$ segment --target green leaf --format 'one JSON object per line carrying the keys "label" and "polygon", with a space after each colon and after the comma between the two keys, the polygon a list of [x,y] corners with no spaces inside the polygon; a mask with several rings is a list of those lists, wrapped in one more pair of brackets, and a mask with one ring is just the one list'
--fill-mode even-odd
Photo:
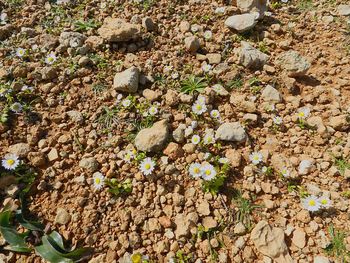
{"label": "green leaf", "polygon": [[92,248],[80,248],[69,252],[64,248],[63,239],[59,233],[54,231],[49,235],[43,236],[42,241],[42,245],[35,247],[36,252],[42,257],[46,260],[52,263],[67,263],[78,262],[84,259],[92,253]]}
{"label": "green leaf", "polygon": [[44,226],[39,222],[35,221],[31,221],[25,218],[27,204],[25,198],[25,197],[22,193],[19,198],[21,203],[21,207],[19,211],[18,209],[16,212],[16,218],[19,223],[24,227],[29,230],[42,231],[44,230]]}
{"label": "green leaf", "polygon": [[29,231],[24,233],[18,233],[16,229],[10,225],[11,211],[7,210],[0,213],[0,232],[3,237],[9,245],[6,249],[19,252],[30,252],[31,250],[27,245],[25,241],[25,238],[29,236]]}

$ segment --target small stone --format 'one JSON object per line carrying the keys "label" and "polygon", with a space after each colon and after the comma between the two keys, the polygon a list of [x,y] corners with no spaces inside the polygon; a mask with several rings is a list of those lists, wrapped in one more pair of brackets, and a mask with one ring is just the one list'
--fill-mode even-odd
{"label": "small stone", "polygon": [[234,228],[234,234],[241,235],[245,234],[246,232],[246,228],[242,222],[240,222],[236,224]]}
{"label": "small stone", "polygon": [[58,152],[56,148],[52,148],[48,154],[47,156],[49,161],[51,162],[54,161],[58,160],[59,158]]}
{"label": "small stone", "polygon": [[214,228],[217,227],[218,223],[217,222],[213,217],[209,216],[206,217],[205,216],[202,220],[202,223],[205,228],[208,229]]}
{"label": "small stone", "polygon": [[305,247],[306,243],[306,234],[302,229],[298,228],[295,230],[294,230],[292,239],[292,243],[296,246],[301,249]]}
{"label": "small stone", "polygon": [[342,115],[336,116],[330,118],[329,121],[329,126],[330,126],[336,130],[339,131],[344,131],[348,129],[349,128],[348,115],[344,115],[346,114]]}
{"label": "small stone", "polygon": [[171,159],[171,160],[175,160],[183,156],[184,154],[184,152],[182,148],[179,144],[172,142],[171,141],[165,149],[164,149],[163,153]]}
{"label": "small stone", "polygon": [[27,157],[27,156],[30,151],[30,146],[28,144],[24,143],[19,143],[12,145],[8,148],[8,152],[16,155],[21,158]]}
{"label": "small stone", "polygon": [[247,68],[256,69],[262,68],[269,58],[269,56],[262,52],[256,49],[247,42],[243,41],[241,43],[241,48],[237,49],[236,52],[238,53],[239,59],[239,64],[240,64]]}
{"label": "small stone", "polygon": [[301,222],[306,224],[310,222],[311,221],[311,217],[309,211],[305,210],[301,210],[298,214],[297,212],[296,219],[299,220]]}
{"label": "small stone", "polygon": [[195,36],[189,36],[191,37],[186,37],[184,41],[185,43],[185,47],[189,52],[194,53],[200,48],[200,44],[199,39]]}
{"label": "small stone", "polygon": [[315,256],[314,259],[313,263],[329,263],[331,262],[327,257],[321,256]]}
{"label": "small stone", "polygon": [[216,132],[216,139],[222,140],[225,141],[242,142],[246,140],[247,136],[245,131],[243,127],[241,126],[239,122],[235,122],[231,123],[225,123],[220,126]]}
{"label": "small stone", "polygon": [[304,76],[307,72],[310,67],[310,63],[296,51],[291,50],[283,53],[277,57],[276,62],[281,68],[281,69],[285,71],[289,77],[297,77]]}
{"label": "small stone", "polygon": [[344,16],[350,16],[350,5],[346,5],[342,4],[338,6],[337,11],[338,9],[338,14]]}
{"label": "small stone", "polygon": [[141,130],[137,135],[135,139],[135,144],[136,148],[140,151],[151,152],[155,152],[159,151],[163,149],[167,140],[169,136],[168,123],[165,119],[160,121],[156,122],[152,127]]}
{"label": "small stone", "polygon": [[73,111],[68,111],[67,114],[70,118],[73,121],[80,124],[83,123],[84,119],[83,115],[82,113],[78,111],[72,110]]}
{"label": "small stone", "polygon": [[243,13],[251,13],[255,14],[258,19],[259,19],[263,18],[265,13],[267,10],[267,0],[237,0],[237,6],[239,10]]}
{"label": "small stone", "polygon": [[138,90],[139,81],[139,77],[140,73],[138,68],[136,67],[132,67],[122,72],[116,73],[114,77],[113,86],[117,91],[127,92],[134,93]]}
{"label": "small stone", "polygon": [[210,213],[210,206],[207,200],[206,201],[205,199],[201,201],[197,208],[197,211],[199,215],[208,216]]}
{"label": "small stone", "polygon": [[221,61],[221,54],[217,53],[208,53],[206,56],[206,57],[208,60],[209,64],[219,64]]}
{"label": "small stone", "polygon": [[153,21],[152,18],[148,17],[146,17],[142,19],[142,24],[143,28],[145,28],[147,32],[153,31],[156,30],[156,25]]}
{"label": "small stone", "polygon": [[62,46],[67,47],[75,48],[83,46],[84,43],[86,39],[86,37],[82,34],[78,32],[63,32],[60,34],[59,41],[59,42]]}
{"label": "small stone", "polygon": [[122,19],[116,18],[107,17],[104,21],[102,26],[97,30],[100,36],[106,40],[110,42],[121,42],[128,41],[134,39],[136,39],[140,37],[141,29],[139,25],[128,23]]}
{"label": "small stone", "polygon": [[263,90],[261,95],[264,101],[271,102],[276,102],[278,103],[282,101],[282,98],[280,92],[276,89],[270,85],[267,85]]}
{"label": "small stone", "polygon": [[95,158],[93,157],[88,157],[90,158],[85,158],[81,159],[79,163],[79,167],[83,168],[89,171],[90,172],[94,172],[98,170],[99,164]]}
{"label": "small stone", "polygon": [[62,208],[58,208],[57,210],[55,219],[55,223],[63,225],[65,225],[70,222],[71,217],[70,215],[66,210]]}
{"label": "small stone", "polygon": [[30,152],[28,155],[28,159],[33,166],[35,167],[39,167],[45,165],[46,161],[44,153],[40,152]]}
{"label": "small stone", "polygon": [[244,32],[249,30],[255,26],[257,22],[256,17],[256,15],[248,13],[247,14],[235,15],[231,16],[226,19],[225,24],[226,26],[239,32]]}

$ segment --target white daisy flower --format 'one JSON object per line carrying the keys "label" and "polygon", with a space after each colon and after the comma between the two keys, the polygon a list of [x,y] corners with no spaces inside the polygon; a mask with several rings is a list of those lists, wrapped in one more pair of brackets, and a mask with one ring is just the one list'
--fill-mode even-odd
{"label": "white daisy flower", "polygon": [[150,158],[149,157],[145,158],[140,164],[140,167],[139,167],[141,171],[144,175],[150,175],[153,171],[155,168],[155,162]]}
{"label": "white daisy flower", "polygon": [[217,173],[213,165],[209,164],[205,164],[201,166],[201,170],[202,178],[207,181],[209,181],[213,179],[216,175]]}
{"label": "white daisy flower", "polygon": [[303,107],[299,109],[297,114],[299,119],[306,119],[310,114],[310,109],[307,107]]}
{"label": "white daisy flower", "polygon": [[209,64],[203,64],[201,68],[203,71],[204,72],[209,72],[211,70],[212,66]]}
{"label": "white daisy flower", "polygon": [[332,201],[326,196],[322,196],[318,198],[318,200],[322,208],[328,208],[332,206]]}
{"label": "white daisy flower", "polygon": [[189,167],[189,173],[192,177],[197,178],[199,178],[201,175],[201,164],[197,163],[192,163]]}
{"label": "white daisy flower", "polygon": [[35,89],[34,88],[30,86],[24,85],[21,89],[21,91],[27,92],[25,91],[31,92]]}
{"label": "white daisy flower", "polygon": [[249,155],[249,158],[251,162],[255,165],[259,164],[262,160],[263,159],[263,155],[259,152],[253,152],[253,153]]}
{"label": "white daisy flower", "polygon": [[17,48],[16,52],[16,56],[21,57],[25,56],[26,52],[26,49],[21,48]]}
{"label": "white daisy flower", "polygon": [[268,167],[264,166],[263,166],[261,170],[263,172],[261,173],[266,173],[268,171]]}
{"label": "white daisy flower", "polygon": [[220,119],[220,112],[217,110],[213,110],[210,112],[210,116],[215,119]]}
{"label": "white daisy flower", "polygon": [[185,137],[189,137],[193,132],[193,128],[190,126],[186,128],[184,132]]}
{"label": "white daisy flower", "polygon": [[290,177],[290,171],[286,168],[288,167],[283,167],[281,170],[281,172],[282,176],[286,178]]}
{"label": "white daisy flower", "polygon": [[276,125],[281,125],[283,121],[281,117],[277,116],[273,117],[273,123]]}
{"label": "white daisy flower", "polygon": [[303,208],[309,211],[313,212],[318,211],[321,207],[321,205],[318,199],[318,198],[313,195],[312,195],[302,199],[301,200]]}
{"label": "white daisy flower", "polygon": [[130,163],[133,158],[134,160],[135,154],[135,150],[131,150],[127,151],[124,155],[123,160],[128,163]]}
{"label": "white daisy flower", "polygon": [[229,159],[225,157],[221,157],[221,159],[220,157],[218,161],[220,162],[218,163],[225,164],[229,163]]}
{"label": "white daisy flower", "polygon": [[212,38],[212,32],[210,30],[206,30],[208,31],[205,31],[203,35],[206,40],[208,40]]}
{"label": "white daisy flower", "polygon": [[281,0],[282,3],[288,3],[289,0]]}
{"label": "white daisy flower", "polygon": [[193,135],[191,139],[191,142],[196,145],[200,143],[200,136],[198,135]]}
{"label": "white daisy flower", "polygon": [[6,24],[8,19],[8,17],[7,13],[1,13],[0,16],[0,24]]}
{"label": "white daisy flower", "polygon": [[196,102],[203,104],[206,104],[206,97],[202,95],[199,95],[197,98]]}
{"label": "white daisy flower", "polygon": [[208,151],[207,153],[205,153],[203,158],[205,159],[203,160],[206,160],[210,158],[211,155]]}
{"label": "white daisy flower", "polygon": [[153,106],[151,106],[148,111],[149,114],[153,116],[157,114],[158,112],[158,111],[157,107]]}
{"label": "white daisy flower", "polygon": [[10,106],[10,108],[11,110],[16,113],[20,113],[22,111],[23,107],[20,103],[16,102],[14,103]]}
{"label": "white daisy flower", "polygon": [[14,170],[16,169],[20,162],[18,156],[14,154],[6,154],[4,157],[3,161],[2,159],[2,166],[7,170]]}
{"label": "white daisy flower", "polygon": [[206,145],[210,144],[214,144],[215,143],[215,139],[212,133],[209,133],[205,134],[205,135],[203,139],[204,144]]}
{"label": "white daisy flower", "polygon": [[105,177],[101,174],[103,173],[97,172],[93,174],[93,185],[96,190],[98,190],[102,189],[102,186],[103,188],[105,181]]}
{"label": "white daisy flower", "polygon": [[178,79],[179,77],[179,73],[178,72],[174,72],[171,74],[171,78],[174,79]]}
{"label": "white daisy flower", "polygon": [[122,102],[122,106],[125,107],[129,107],[131,104],[131,100],[127,99],[124,99]]}
{"label": "white daisy flower", "polygon": [[57,58],[55,54],[54,53],[50,53],[45,59],[45,63],[51,65],[57,60]]}
{"label": "white daisy flower", "polygon": [[207,111],[207,109],[206,105],[197,101],[197,102],[194,103],[192,107],[193,114],[194,113],[198,115],[200,115]]}

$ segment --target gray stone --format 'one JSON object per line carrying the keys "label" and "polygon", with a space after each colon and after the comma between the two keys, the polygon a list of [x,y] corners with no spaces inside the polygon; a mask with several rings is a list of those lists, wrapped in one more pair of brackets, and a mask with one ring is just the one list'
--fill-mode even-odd
{"label": "gray stone", "polygon": [[138,89],[139,81],[139,77],[140,73],[138,68],[136,67],[132,67],[122,72],[116,73],[114,77],[113,87],[118,91],[128,92],[133,93],[137,91]]}
{"label": "gray stone", "polygon": [[86,39],[86,36],[78,32],[62,32],[60,35],[59,39],[59,43],[63,46],[65,47],[69,47],[74,48],[83,46],[84,43]]}
{"label": "gray stone", "polygon": [[244,129],[240,124],[239,122],[234,122],[232,123],[225,123],[220,126],[216,132],[216,139],[226,141],[241,142],[246,140],[247,136],[247,135]]}
{"label": "gray stone", "polygon": [[273,259],[277,263],[292,263],[293,261],[288,251],[288,249],[284,239],[284,233],[283,229],[270,226],[267,222],[263,220],[258,223],[254,228],[251,233],[250,237],[258,251],[264,255],[269,257]]}
{"label": "gray stone", "polygon": [[235,15],[231,16],[226,19],[225,24],[226,26],[239,32],[244,32],[249,30],[255,26],[257,22],[256,17],[254,14],[248,14]]}
{"label": "gray stone", "polygon": [[256,69],[262,68],[269,58],[269,56],[251,46],[248,42],[242,41],[241,43],[241,47],[238,51],[239,59],[239,64],[240,64],[247,68]]}
{"label": "gray stone", "polygon": [[243,223],[240,222],[236,224],[234,228],[234,234],[241,235],[245,234],[246,230],[246,228]]}
{"label": "gray stone", "polygon": [[79,163],[79,167],[83,168],[91,172],[93,172],[97,171],[98,167],[99,167],[99,163],[97,161],[94,157],[88,157],[90,158],[85,158],[81,159]]}
{"label": "gray stone", "polygon": [[83,123],[84,119],[83,115],[82,113],[78,111],[72,110],[73,111],[68,111],[67,114],[69,118],[73,121],[77,123]]}
{"label": "gray stone", "polygon": [[50,161],[55,161],[59,159],[59,157],[58,152],[56,148],[52,148],[48,154],[47,156],[49,161],[52,162]]}
{"label": "gray stone", "polygon": [[267,85],[263,90],[261,95],[264,101],[273,102],[281,102],[282,100],[282,98],[280,92],[276,89],[270,85]]}
{"label": "gray stone", "polygon": [[62,208],[58,208],[57,211],[56,215],[55,220],[54,222],[58,224],[65,225],[71,220],[71,216],[66,210]]}
{"label": "gray stone", "polygon": [[152,127],[141,130],[137,135],[135,139],[135,144],[136,148],[140,151],[151,152],[156,152],[162,150],[165,146],[165,144],[168,139],[169,135],[168,123],[165,119],[160,121],[156,122]]}
{"label": "gray stone", "polygon": [[150,17],[146,17],[142,19],[142,25],[148,32],[156,30],[156,25]]}
{"label": "gray stone", "polygon": [[276,62],[280,67],[280,68],[286,72],[289,77],[297,77],[305,75],[310,67],[310,63],[296,51],[291,50],[283,53],[277,57]]}
{"label": "gray stone", "polygon": [[264,14],[267,10],[267,0],[237,0],[237,6],[240,10],[241,12],[246,13],[256,13],[258,19],[259,18],[260,19],[264,17]]}
{"label": "gray stone", "polygon": [[141,29],[140,25],[137,25],[129,23],[121,19],[117,18],[115,18],[107,17],[104,21],[103,25],[98,29],[98,33],[101,37],[110,42],[120,42],[127,41],[139,38],[140,37]]}
{"label": "gray stone", "polygon": [[330,263],[330,261],[327,257],[321,256],[315,256],[314,259],[313,263]]}
{"label": "gray stone", "polygon": [[337,9],[339,14],[340,15],[345,16],[349,16],[350,14],[350,5],[346,5],[343,4],[339,5]]}
{"label": "gray stone", "polygon": [[8,148],[8,152],[14,154],[20,158],[27,157],[27,156],[30,151],[30,146],[28,144],[24,143],[19,143],[12,145]]}
{"label": "gray stone", "polygon": [[179,127],[174,130],[172,136],[173,134],[173,137],[176,142],[180,143],[184,142],[185,136],[184,137],[185,133],[186,125],[184,124],[180,124]]}
{"label": "gray stone", "polygon": [[200,43],[197,37],[195,36],[188,36],[190,37],[186,37],[184,41],[185,43],[185,47],[189,52],[194,53],[200,48]]}

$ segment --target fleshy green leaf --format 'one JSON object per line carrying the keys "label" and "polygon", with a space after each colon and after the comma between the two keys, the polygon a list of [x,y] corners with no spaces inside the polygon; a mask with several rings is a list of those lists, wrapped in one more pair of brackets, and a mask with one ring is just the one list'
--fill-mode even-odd
{"label": "fleshy green leaf", "polygon": [[0,232],[3,237],[9,245],[6,248],[6,249],[19,252],[30,252],[31,250],[27,245],[24,238],[28,237],[29,233],[29,232],[22,233],[18,233],[16,229],[10,225],[11,211],[7,210],[0,213]]}
{"label": "fleshy green leaf", "polygon": [[16,218],[19,223],[24,227],[29,230],[42,231],[44,230],[44,226],[39,222],[35,221],[31,221],[29,220],[25,217],[26,213],[27,203],[25,197],[25,195],[20,195],[19,200],[20,198],[21,206],[20,210],[17,210],[16,213]]}

